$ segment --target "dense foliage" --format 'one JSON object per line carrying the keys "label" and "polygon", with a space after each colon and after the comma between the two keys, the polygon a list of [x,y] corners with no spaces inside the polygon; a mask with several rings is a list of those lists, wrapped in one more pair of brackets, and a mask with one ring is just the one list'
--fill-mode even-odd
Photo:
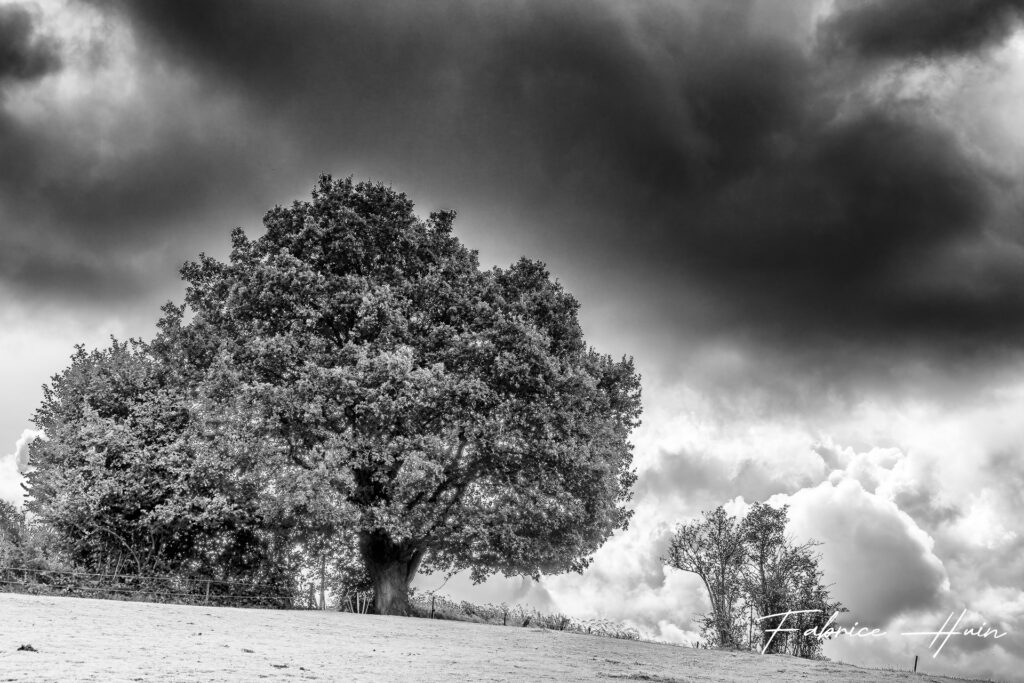
{"label": "dense foliage", "polygon": [[259,458],[259,449],[241,448],[216,434],[216,415],[202,411],[208,388],[206,382],[190,383],[188,369],[178,366],[165,339],[159,344],[113,341],[110,348],[88,352],[79,346],[69,367],[52,379],[34,421],[48,436],[32,443],[26,509],[56,532],[70,561],[78,568],[108,573],[160,574],[177,573],[229,580],[287,584],[293,563],[289,521],[271,495],[277,474]]}
{"label": "dense foliage", "polygon": [[[34,420],[48,438],[32,445],[29,509],[60,531],[79,563],[148,570],[227,572],[262,577],[295,570],[302,561],[374,585],[378,612],[408,614],[408,586],[418,569],[531,575],[579,569],[613,531],[626,526],[633,474],[628,436],[640,417],[639,382],[630,359],[615,361],[586,347],[577,318],[578,304],[537,261],[523,259],[508,268],[485,270],[452,233],[453,212],[439,212],[421,221],[407,197],[385,186],[321,177],[311,200],[273,209],[264,218],[266,233],[252,241],[236,229],[228,263],[203,256],[181,269],[188,286],[185,306],[166,305],[156,340],[118,343],[103,351],[77,351],[69,368],[55,377]],[[355,551],[364,571],[351,571]]]}

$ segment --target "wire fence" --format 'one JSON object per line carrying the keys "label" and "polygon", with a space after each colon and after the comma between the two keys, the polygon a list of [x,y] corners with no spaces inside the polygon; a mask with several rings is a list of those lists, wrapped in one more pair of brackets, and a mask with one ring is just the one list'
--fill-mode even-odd
{"label": "wire fence", "polygon": [[181,604],[282,609],[321,610],[333,609],[365,614],[372,609],[373,591],[326,591],[311,581],[303,586],[216,579],[201,577],[101,573],[69,570],[42,569],[0,565],[0,592],[40,595],[55,595]]}
{"label": "wire fence", "polygon": [[110,574],[63,570],[0,566],[0,592],[106,598],[182,604],[291,609],[305,609],[310,607],[306,591],[286,585],[182,576],[151,576],[128,574]]}
{"label": "wire fence", "polygon": [[[310,582],[304,586],[217,579],[203,577],[118,574],[8,566],[0,565],[0,592],[126,600],[175,604],[310,610],[335,610],[365,614],[373,609],[373,592],[368,590],[324,591],[325,586]],[[634,640],[640,637],[637,629],[604,619],[578,620],[561,614],[542,614],[539,610],[504,603],[479,605],[463,601],[457,602],[447,596],[432,591],[410,594],[410,605],[418,616],[434,619],[448,619],[515,626],[528,626]]]}

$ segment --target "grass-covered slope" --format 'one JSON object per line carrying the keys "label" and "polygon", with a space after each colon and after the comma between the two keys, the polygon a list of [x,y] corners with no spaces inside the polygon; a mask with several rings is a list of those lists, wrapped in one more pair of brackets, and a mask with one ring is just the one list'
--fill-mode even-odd
{"label": "grass-covered slope", "polygon": [[[533,628],[332,612],[259,610],[0,594],[0,681],[353,681],[599,681],[603,680],[706,681],[945,681],[952,679],[901,672],[860,669],[844,665],[776,656],[702,650]],[[17,649],[30,644],[35,651]]]}

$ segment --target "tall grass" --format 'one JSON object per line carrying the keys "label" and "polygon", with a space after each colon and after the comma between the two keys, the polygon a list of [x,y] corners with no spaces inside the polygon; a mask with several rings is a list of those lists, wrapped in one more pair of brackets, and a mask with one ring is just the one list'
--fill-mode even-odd
{"label": "tall grass", "polygon": [[518,627],[523,626],[639,641],[640,635],[636,629],[608,619],[577,619],[560,613],[546,614],[532,608],[504,603],[496,604],[491,603],[480,605],[465,601],[457,602],[442,594],[417,592],[410,596],[410,602],[417,617],[475,622]]}

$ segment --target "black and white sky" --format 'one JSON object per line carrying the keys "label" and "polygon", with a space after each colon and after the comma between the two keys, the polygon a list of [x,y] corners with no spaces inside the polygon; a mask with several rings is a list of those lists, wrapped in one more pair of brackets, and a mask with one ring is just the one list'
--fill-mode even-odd
{"label": "black and white sky", "polygon": [[[962,609],[1011,633],[1000,641],[950,642],[928,669],[1011,677],[1024,666],[1024,285],[1024,3],[1019,0],[558,0],[329,1],[69,0],[0,2],[0,455],[0,496],[18,500],[18,468],[44,381],[65,366],[73,344],[152,334],[160,303],[183,298],[177,267],[202,252],[223,257],[234,225],[257,236],[265,210],[306,196],[320,172],[384,181],[410,194],[423,215],[440,207],[457,209],[456,233],[488,265],[504,265],[523,255],[542,259],[582,303],[583,330],[602,352],[633,355],[644,378],[645,423],[635,436],[638,478],[632,527],[601,550],[587,574],[545,578],[539,586],[499,580],[477,588],[454,579],[451,588],[486,599],[526,599],[566,613],[631,620],[650,638],[692,641],[694,614],[707,608],[695,578],[663,569],[658,559],[673,524],[724,502],[737,512],[756,499],[790,504],[794,533],[822,540],[826,573],[858,620],[893,632],[931,630]],[[826,651],[847,661],[904,666],[927,644],[896,636],[877,643],[835,642]]]}

